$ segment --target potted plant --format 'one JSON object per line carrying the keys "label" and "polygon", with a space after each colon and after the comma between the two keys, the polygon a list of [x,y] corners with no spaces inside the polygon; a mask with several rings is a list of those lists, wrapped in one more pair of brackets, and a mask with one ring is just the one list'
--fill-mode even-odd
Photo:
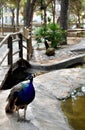
{"label": "potted plant", "polygon": [[37,28],[39,29],[35,30],[35,34],[37,42],[37,43],[41,43],[43,38],[44,40],[44,45],[46,41],[49,41],[51,43],[49,48],[56,48],[54,49],[58,48],[59,45],[63,42],[64,42],[64,40],[63,36],[65,32],[61,29],[59,25],[54,23],[49,23],[51,24],[43,25],[44,26]]}

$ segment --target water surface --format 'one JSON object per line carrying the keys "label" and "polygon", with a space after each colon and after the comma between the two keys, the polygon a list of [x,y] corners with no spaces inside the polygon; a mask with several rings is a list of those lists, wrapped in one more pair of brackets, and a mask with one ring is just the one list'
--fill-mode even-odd
{"label": "water surface", "polygon": [[77,89],[72,92],[70,97],[64,101],[62,101],[62,105],[61,103],[62,109],[63,111],[68,120],[68,122],[73,129],[74,130],[85,130],[85,86],[81,86],[83,87]]}

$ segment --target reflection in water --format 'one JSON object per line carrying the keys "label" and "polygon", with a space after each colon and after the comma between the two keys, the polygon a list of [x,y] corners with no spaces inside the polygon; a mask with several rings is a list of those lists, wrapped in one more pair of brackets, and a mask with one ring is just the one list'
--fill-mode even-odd
{"label": "reflection in water", "polygon": [[62,109],[65,115],[68,119],[69,124],[75,129],[73,130],[85,130],[85,86],[81,86],[83,87],[77,89],[72,92],[70,98],[66,99],[68,100],[62,101],[61,107],[62,105]]}

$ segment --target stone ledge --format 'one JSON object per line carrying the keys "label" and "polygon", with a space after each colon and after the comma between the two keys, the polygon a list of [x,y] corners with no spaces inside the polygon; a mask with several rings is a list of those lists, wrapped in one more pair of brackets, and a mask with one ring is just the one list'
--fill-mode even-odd
{"label": "stone ledge", "polygon": [[63,69],[68,67],[77,63],[81,63],[84,62],[85,54],[80,54],[82,55],[79,55],[72,57],[69,58],[61,61],[56,61],[55,59],[55,62],[51,63],[43,64],[39,64],[38,62],[38,64],[34,62],[29,61],[29,65],[30,64],[32,68],[38,69],[51,71],[52,70]]}

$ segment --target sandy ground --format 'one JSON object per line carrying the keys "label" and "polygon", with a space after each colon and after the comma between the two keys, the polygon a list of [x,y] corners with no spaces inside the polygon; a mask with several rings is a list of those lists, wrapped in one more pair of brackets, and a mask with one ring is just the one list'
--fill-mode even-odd
{"label": "sandy ground", "polygon": [[79,37],[68,37],[67,40],[67,44],[70,45],[79,43],[83,38]]}

